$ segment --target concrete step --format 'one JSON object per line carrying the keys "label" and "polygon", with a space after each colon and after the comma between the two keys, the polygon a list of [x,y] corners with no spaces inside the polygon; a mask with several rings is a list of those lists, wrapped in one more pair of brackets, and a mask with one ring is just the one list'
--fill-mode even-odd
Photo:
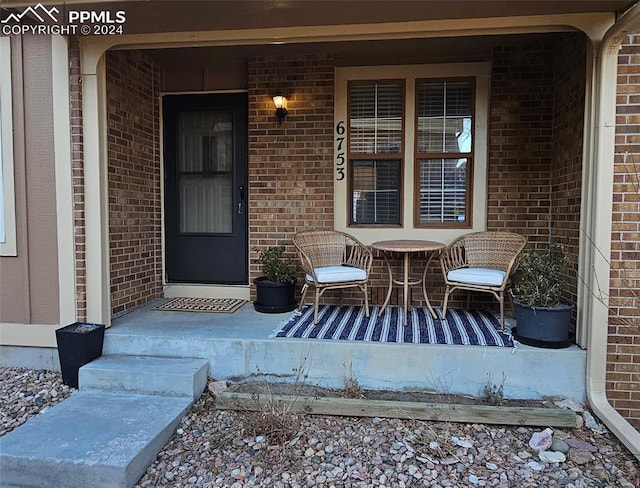
{"label": "concrete step", "polygon": [[172,397],[80,391],[11,432],[0,438],[0,487],[40,488],[45,487],[86,488],[128,488],[134,485],[170,438],[180,420],[192,403],[192,397]]}
{"label": "concrete step", "polygon": [[79,387],[81,391],[96,391],[182,397],[189,397],[195,401],[199,398],[206,385],[208,372],[208,361],[204,359],[190,358],[114,355],[101,357],[79,369]]}

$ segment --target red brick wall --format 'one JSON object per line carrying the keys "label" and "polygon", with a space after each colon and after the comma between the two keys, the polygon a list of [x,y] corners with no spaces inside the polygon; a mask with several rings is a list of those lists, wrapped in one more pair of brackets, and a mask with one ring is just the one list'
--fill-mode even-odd
{"label": "red brick wall", "polygon": [[79,43],[77,37],[69,37],[69,68],[71,151],[73,174],[73,206],[76,279],[76,314],[79,321],[85,321],[87,314],[86,291],[86,256],[84,186],[84,161],[83,142],[82,93],[80,55]]}
{"label": "red brick wall", "polygon": [[[564,246],[574,264],[578,262],[580,229],[583,140],[586,78],[586,36],[581,33],[565,35],[565,41],[557,44],[554,66],[554,107],[551,158],[551,234],[554,241]],[[577,302],[577,272],[573,269],[568,270],[564,278],[566,284],[565,291],[565,299],[572,303]]]}
{"label": "red brick wall", "polygon": [[116,51],[107,53],[108,189],[111,297],[113,314],[117,315],[154,298],[162,297],[161,186],[158,89],[159,71],[156,65],[140,51]]}
{"label": "red brick wall", "polygon": [[[254,261],[257,256],[253,249],[283,243],[287,245],[287,254],[294,257],[291,239],[295,232],[308,228],[333,229],[333,103],[334,83],[333,62],[330,56],[306,56],[253,58],[248,61],[249,138],[249,201],[250,253],[251,259],[250,274],[251,280],[263,273]],[[272,98],[277,92],[287,96],[289,114],[282,124],[278,125]]]}
{"label": "red brick wall", "polygon": [[488,203],[488,219],[487,226],[489,230],[507,230],[523,234],[532,242],[546,242],[549,236],[550,200],[550,181],[553,114],[553,47],[549,42],[526,46],[508,46],[494,49],[492,61],[489,140]]}
{"label": "red brick wall", "polygon": [[[497,48],[493,51],[489,144],[488,230],[509,230],[523,234],[529,239],[529,247],[544,245],[550,239],[567,247],[574,265],[578,255],[583,136],[586,40],[582,34],[569,34],[546,39],[530,46],[514,46]],[[572,303],[576,300],[577,274],[574,269],[567,272],[565,298]]]}
{"label": "red brick wall", "polygon": [[635,34],[626,39],[619,54],[615,157],[614,164],[613,215],[611,265],[609,338],[608,351],[607,395],[615,409],[634,425],[640,428],[640,331],[639,327],[640,307],[639,295],[640,285],[640,69],[640,34]]}

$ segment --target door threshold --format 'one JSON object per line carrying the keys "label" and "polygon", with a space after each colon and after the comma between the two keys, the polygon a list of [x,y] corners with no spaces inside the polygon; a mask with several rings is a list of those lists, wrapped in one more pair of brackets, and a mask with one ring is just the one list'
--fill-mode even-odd
{"label": "door threshold", "polygon": [[234,298],[246,300],[250,300],[250,285],[225,285],[203,284],[165,284],[164,289],[164,298],[186,297],[197,298]]}

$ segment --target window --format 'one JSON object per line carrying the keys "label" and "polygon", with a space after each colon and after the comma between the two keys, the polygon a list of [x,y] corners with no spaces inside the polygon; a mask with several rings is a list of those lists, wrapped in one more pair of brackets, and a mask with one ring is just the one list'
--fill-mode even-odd
{"label": "window", "polygon": [[[14,180],[13,142],[12,135],[12,113],[11,68],[10,63],[5,63],[6,65],[0,72],[0,256],[17,256],[16,239]],[[10,60],[10,37],[0,37],[0,59]]]}
{"label": "window", "polygon": [[352,224],[368,224],[399,225],[400,221],[401,165],[399,160],[356,160],[351,163],[350,171],[351,175],[352,200],[351,219]]}
{"label": "window", "polygon": [[478,63],[335,67],[334,169],[334,228],[348,232],[366,243],[389,239],[421,239],[448,242],[465,233],[485,230],[487,211],[487,156],[490,79],[490,63]]}
{"label": "window", "polygon": [[471,203],[473,122],[474,92],[474,80],[448,80],[418,80],[416,86],[416,183],[418,190],[416,194],[415,226],[431,227],[456,226],[468,228],[470,224],[469,208]]}
{"label": "window", "polygon": [[404,123],[404,83],[393,81],[373,82],[354,82],[349,85],[349,132],[348,145],[350,197],[350,225],[374,225],[399,226],[401,222],[401,193],[402,187],[401,172],[404,141],[403,127]]}

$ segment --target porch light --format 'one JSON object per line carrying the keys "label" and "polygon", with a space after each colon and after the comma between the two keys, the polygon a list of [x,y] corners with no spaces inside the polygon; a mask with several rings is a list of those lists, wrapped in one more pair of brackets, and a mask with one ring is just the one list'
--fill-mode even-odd
{"label": "porch light", "polygon": [[276,110],[276,117],[278,118],[278,122],[281,124],[284,120],[287,114],[287,98],[281,95],[275,95],[273,99]]}

